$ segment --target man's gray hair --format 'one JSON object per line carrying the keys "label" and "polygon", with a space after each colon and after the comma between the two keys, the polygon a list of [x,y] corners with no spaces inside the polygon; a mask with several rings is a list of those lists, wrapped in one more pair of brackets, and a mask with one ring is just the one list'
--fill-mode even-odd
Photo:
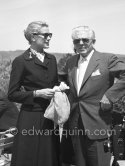
{"label": "man's gray hair", "polygon": [[74,28],[73,27],[72,34],[72,38],[73,40],[77,38],[78,33],[87,34],[87,36],[91,39],[95,40],[95,33],[91,28],[90,30],[89,26],[79,26]]}

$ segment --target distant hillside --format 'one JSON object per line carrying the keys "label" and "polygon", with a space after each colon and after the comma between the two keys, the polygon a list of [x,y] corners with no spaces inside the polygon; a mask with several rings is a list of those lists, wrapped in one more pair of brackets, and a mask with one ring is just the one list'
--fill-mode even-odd
{"label": "distant hillside", "polygon": [[[0,61],[3,60],[7,60],[7,59],[12,61],[14,58],[20,55],[25,51],[23,50],[16,50],[14,51],[0,51]],[[58,63],[60,59],[66,56],[67,53],[53,53],[52,52],[53,56],[54,54],[57,60]],[[125,62],[125,55],[121,54],[117,54],[118,58],[119,56],[121,60],[122,58]]]}
{"label": "distant hillside", "polygon": [[125,55],[123,54],[117,54],[118,57],[125,62]]}
{"label": "distant hillside", "polygon": [[3,60],[6,59],[4,60],[8,59],[12,60],[16,57],[24,52],[23,50],[16,50],[14,51],[0,51],[0,60]]}
{"label": "distant hillside", "polygon": [[[16,50],[14,51],[0,51],[0,61],[3,60],[8,60],[6,59],[13,61],[14,58],[20,55],[25,51],[23,50]],[[65,53],[51,53],[51,54],[55,55],[55,56],[57,60],[57,62],[67,54]]]}

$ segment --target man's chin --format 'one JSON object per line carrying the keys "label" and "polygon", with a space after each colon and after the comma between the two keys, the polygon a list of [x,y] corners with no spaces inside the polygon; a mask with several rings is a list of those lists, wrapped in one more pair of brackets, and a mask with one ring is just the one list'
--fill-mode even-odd
{"label": "man's chin", "polygon": [[48,49],[49,47],[49,45],[45,45],[44,48],[44,49]]}
{"label": "man's chin", "polygon": [[44,47],[44,49],[48,49],[50,47]]}
{"label": "man's chin", "polygon": [[86,54],[87,52],[87,50],[80,50],[79,53],[82,54]]}

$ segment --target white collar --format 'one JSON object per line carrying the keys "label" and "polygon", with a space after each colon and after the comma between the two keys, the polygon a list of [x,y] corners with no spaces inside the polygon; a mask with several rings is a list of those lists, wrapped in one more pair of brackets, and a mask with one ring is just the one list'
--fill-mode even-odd
{"label": "white collar", "polygon": [[84,58],[81,54],[80,57],[79,62],[85,61],[89,61],[92,56],[94,52],[94,50],[92,50],[88,55],[88,56]]}
{"label": "white collar", "polygon": [[30,47],[30,51],[35,55],[36,55],[36,56],[39,60],[43,62],[44,60],[45,54],[44,53],[40,53],[35,50],[31,48]]}

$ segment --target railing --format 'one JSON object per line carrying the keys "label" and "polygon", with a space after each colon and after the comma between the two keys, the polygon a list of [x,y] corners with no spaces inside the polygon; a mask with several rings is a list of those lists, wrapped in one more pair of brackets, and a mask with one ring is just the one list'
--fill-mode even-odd
{"label": "railing", "polygon": [[0,166],[9,166],[11,161],[11,155],[9,151],[6,151],[12,148],[13,144],[14,135],[11,133],[13,132],[17,129],[15,128],[10,129],[12,130],[7,130],[3,132],[0,132]]}

